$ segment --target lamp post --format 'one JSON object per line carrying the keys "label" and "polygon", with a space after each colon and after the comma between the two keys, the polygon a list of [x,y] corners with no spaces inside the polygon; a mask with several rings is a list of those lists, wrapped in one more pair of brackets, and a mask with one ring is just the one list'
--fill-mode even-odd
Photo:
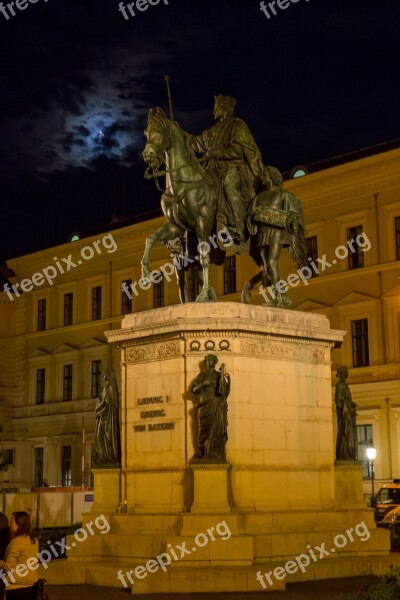
{"label": "lamp post", "polygon": [[374,459],[375,461],[377,451],[375,447],[372,446],[367,448],[366,453],[367,451],[367,455],[371,468],[371,481],[372,487],[371,506],[375,505],[374,504]]}

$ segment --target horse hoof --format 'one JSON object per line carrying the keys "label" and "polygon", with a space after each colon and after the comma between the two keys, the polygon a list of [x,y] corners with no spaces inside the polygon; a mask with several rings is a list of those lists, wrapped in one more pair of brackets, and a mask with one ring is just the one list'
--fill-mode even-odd
{"label": "horse hoof", "polygon": [[282,306],[286,308],[290,307],[292,304],[292,302],[290,298],[287,298],[285,301],[285,302]]}
{"label": "horse hoof", "polygon": [[279,307],[279,305],[276,301],[270,300],[265,300],[264,304],[262,305],[269,307]]}
{"label": "horse hoof", "polygon": [[196,302],[210,302],[217,301],[217,297],[215,292],[213,288],[209,287],[210,288],[204,289],[202,290],[196,299]]}
{"label": "horse hoof", "polygon": [[290,305],[291,307],[292,302],[288,295],[286,294],[278,294],[277,303],[276,305],[280,308],[288,308]]}

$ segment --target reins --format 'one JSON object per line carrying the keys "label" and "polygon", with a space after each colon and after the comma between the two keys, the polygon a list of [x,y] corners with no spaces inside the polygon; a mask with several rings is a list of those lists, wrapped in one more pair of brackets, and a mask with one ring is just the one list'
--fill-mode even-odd
{"label": "reins", "polygon": [[[185,167],[208,161],[211,160],[208,158],[201,158],[189,162],[173,169],[166,169],[159,171],[157,167],[152,167],[149,165],[146,169],[144,175],[145,179],[149,180],[154,179],[155,181],[156,188],[163,193],[166,192],[160,186],[157,180],[161,177],[176,172]],[[180,179],[176,179],[175,182],[179,183],[190,184],[195,184],[194,187],[195,187],[206,177],[208,173],[206,171],[204,175],[200,180],[192,181],[188,181]],[[149,173],[150,169],[153,169],[153,173]]]}

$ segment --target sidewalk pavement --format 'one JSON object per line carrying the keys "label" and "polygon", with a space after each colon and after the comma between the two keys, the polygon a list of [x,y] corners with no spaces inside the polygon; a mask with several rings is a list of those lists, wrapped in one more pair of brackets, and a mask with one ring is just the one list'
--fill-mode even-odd
{"label": "sidewalk pavement", "polygon": [[[287,584],[287,592],[266,592],[260,588],[260,592],[266,595],[266,600],[341,600],[342,594],[357,593],[363,584],[376,581],[377,577],[353,577],[340,579],[328,579],[310,582]],[[92,597],[98,600],[126,600],[131,597],[130,589],[103,587],[85,585],[55,586],[49,586],[45,587],[50,600],[87,600]],[[205,594],[207,593],[191,594],[158,594],[143,596],[144,600],[188,600],[188,597],[192,600],[260,600],[262,596],[258,593],[249,593],[240,592],[236,593]]]}

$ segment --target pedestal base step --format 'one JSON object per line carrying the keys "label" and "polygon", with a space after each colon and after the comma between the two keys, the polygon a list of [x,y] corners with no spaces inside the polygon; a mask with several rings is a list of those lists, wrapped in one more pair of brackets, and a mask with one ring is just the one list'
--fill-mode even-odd
{"label": "pedestal base step", "polygon": [[[177,568],[151,573],[147,572],[143,580],[131,575],[133,586],[129,581],[128,573],[135,570],[136,565],[116,562],[112,563],[96,562],[84,565],[75,563],[71,564],[64,560],[51,561],[46,570],[41,566],[38,572],[39,577],[45,577],[50,585],[81,584],[131,589],[133,595],[142,595],[158,593],[247,592],[284,591],[287,583],[334,578],[340,578],[356,576],[381,575],[388,572],[390,565],[396,564],[400,567],[400,555],[392,554],[388,556],[374,556],[324,559],[307,567],[304,573],[299,570],[296,574],[283,576],[279,570],[281,581],[277,580],[272,573],[279,567],[283,567],[284,563],[266,563],[245,567],[234,567],[212,566],[197,568]],[[270,573],[271,586],[265,573]],[[264,581],[265,589],[259,579]]]}

